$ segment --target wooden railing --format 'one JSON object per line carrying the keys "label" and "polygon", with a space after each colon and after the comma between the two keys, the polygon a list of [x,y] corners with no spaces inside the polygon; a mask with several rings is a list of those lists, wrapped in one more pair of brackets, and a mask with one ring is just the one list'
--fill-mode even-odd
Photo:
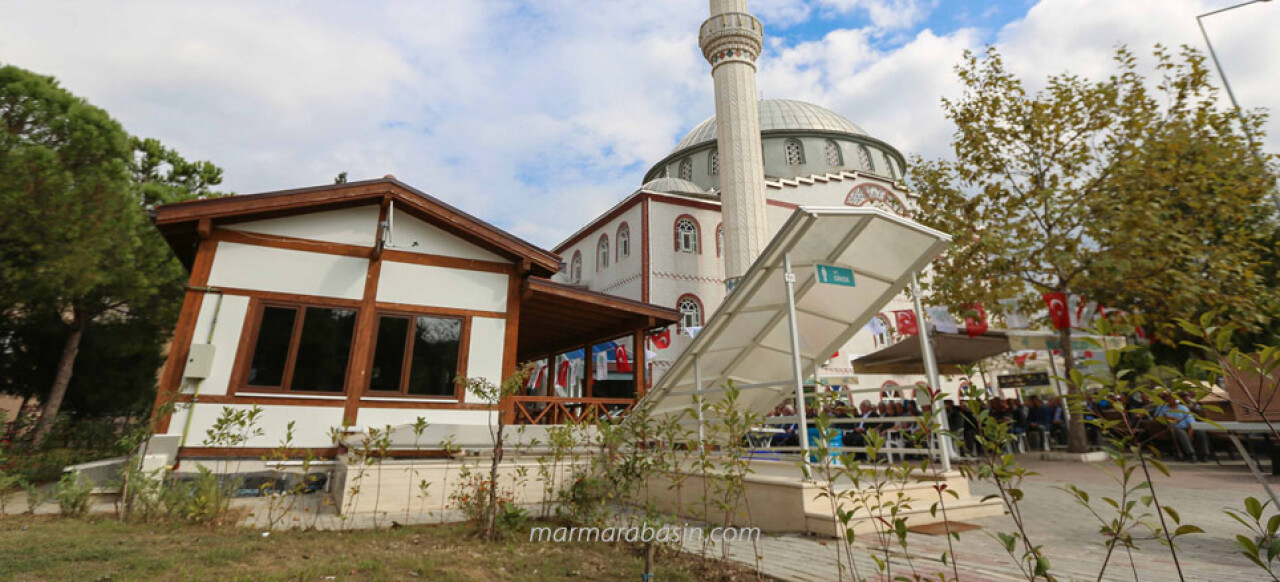
{"label": "wooden railing", "polygon": [[511,424],[529,424],[550,425],[565,424],[573,422],[592,422],[604,417],[616,416],[630,409],[637,400],[630,398],[575,398],[536,396],[516,396],[510,398]]}

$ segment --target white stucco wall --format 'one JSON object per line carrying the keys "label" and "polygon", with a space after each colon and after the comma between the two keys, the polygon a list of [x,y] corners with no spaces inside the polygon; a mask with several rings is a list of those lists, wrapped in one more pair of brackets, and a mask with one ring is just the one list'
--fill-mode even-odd
{"label": "white stucco wall", "polygon": [[[182,389],[183,393],[193,393],[198,385],[200,395],[227,395],[230,379],[249,304],[249,297],[243,296],[209,293],[205,295],[193,334],[193,343],[213,343],[215,351],[212,366],[208,377],[200,381],[185,378]],[[211,326],[213,334],[210,340]]]}
{"label": "white stucco wall", "polygon": [[379,278],[377,294],[377,301],[436,307],[504,312],[507,307],[508,275],[497,273],[384,261]]}
{"label": "white stucco wall", "polygon": [[207,284],[212,286],[340,298],[358,300],[362,298],[364,281],[369,263],[366,259],[234,243],[219,242]]}
{"label": "white stucco wall", "polygon": [[[558,282],[584,285],[590,290],[635,300],[642,300],[642,214],[643,202],[632,206],[611,220],[600,223],[577,242],[563,249],[559,254],[565,262],[565,270],[553,279]],[[607,235],[609,242],[609,265],[603,269],[597,269],[597,248],[602,234]],[[630,253],[626,256],[619,256],[616,235],[624,222],[628,227],[630,238]],[[571,281],[569,272],[575,252],[580,252],[582,257],[582,278],[580,282]]]}
{"label": "white stucco wall", "polygon": [[413,217],[399,209],[393,212],[390,241],[386,248],[396,250],[461,258],[502,262],[507,262],[502,257]]}
{"label": "white stucco wall", "polygon": [[218,227],[233,230],[363,246],[374,246],[377,229],[377,220],[379,213],[379,207],[376,203],[350,208],[317,212],[300,215],[223,225]]}
{"label": "white stucco wall", "polygon": [[[334,446],[329,434],[331,427],[338,427],[342,425],[343,407],[337,406],[261,405],[262,413],[254,427],[262,429],[262,435],[250,438],[240,446],[247,448],[273,448],[279,446],[284,439],[289,421],[295,421],[293,447],[315,447],[320,448]],[[187,422],[187,414],[191,414],[187,440],[183,446],[190,447],[201,447],[218,446],[207,440],[207,430],[212,427],[225,408],[245,410],[253,409],[253,405],[231,404],[203,404],[196,404],[190,412],[185,405],[176,410],[171,422],[169,434],[181,434]]]}

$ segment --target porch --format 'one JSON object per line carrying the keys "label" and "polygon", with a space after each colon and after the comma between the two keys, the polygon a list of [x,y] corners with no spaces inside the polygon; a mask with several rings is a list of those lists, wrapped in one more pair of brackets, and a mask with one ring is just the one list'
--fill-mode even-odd
{"label": "porch", "polygon": [[669,326],[680,319],[677,311],[538,278],[528,278],[522,286],[520,327],[518,332],[517,361],[534,367],[522,393],[503,402],[505,421],[511,424],[550,425],[592,421],[625,413],[646,393],[648,382],[648,363],[645,356],[645,335],[648,330]]}

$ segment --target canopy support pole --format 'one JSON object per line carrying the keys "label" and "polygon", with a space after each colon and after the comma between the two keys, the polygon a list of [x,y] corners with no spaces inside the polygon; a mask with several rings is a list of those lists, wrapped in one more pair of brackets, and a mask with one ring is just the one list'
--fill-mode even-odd
{"label": "canopy support pole", "polygon": [[[941,390],[941,383],[928,327],[925,322],[917,273],[912,273],[911,290],[914,302],[915,313],[922,356],[929,385],[930,399],[932,412],[937,418],[942,431],[949,431],[948,420],[945,409],[933,396],[933,392]],[[945,437],[940,434],[937,442],[940,450],[939,454],[942,471],[947,472],[951,471],[950,446]]]}
{"label": "canopy support pole", "polygon": [[699,450],[705,445],[704,423],[703,402],[703,387],[700,369],[699,357],[695,353],[693,360],[695,383],[695,406],[697,422],[697,433]]}
{"label": "canopy support pole", "polygon": [[795,394],[797,414],[799,418],[799,428],[798,433],[802,457],[802,466],[806,480],[811,480],[810,463],[810,446],[808,430],[806,403],[804,396],[804,388],[798,332],[798,323],[795,305],[794,286],[796,278],[792,270],[789,253],[783,257],[787,308]]}

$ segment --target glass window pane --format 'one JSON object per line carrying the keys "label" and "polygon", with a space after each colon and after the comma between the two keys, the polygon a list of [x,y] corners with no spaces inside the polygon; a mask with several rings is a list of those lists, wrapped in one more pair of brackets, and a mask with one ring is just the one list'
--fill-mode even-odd
{"label": "glass window pane", "polygon": [[420,395],[451,396],[455,394],[454,382],[457,372],[462,320],[456,319],[420,316],[415,319],[415,337],[412,349],[408,394]]}
{"label": "glass window pane", "polygon": [[356,315],[356,310],[309,307],[305,309],[303,325],[290,389],[297,390],[331,392],[343,392]]}
{"label": "glass window pane", "polygon": [[370,390],[400,392],[401,375],[410,318],[385,316],[379,319],[376,339],[374,360],[371,375]]}
{"label": "glass window pane", "polygon": [[296,315],[296,308],[264,307],[248,376],[246,383],[251,386],[270,387],[281,387]]}

